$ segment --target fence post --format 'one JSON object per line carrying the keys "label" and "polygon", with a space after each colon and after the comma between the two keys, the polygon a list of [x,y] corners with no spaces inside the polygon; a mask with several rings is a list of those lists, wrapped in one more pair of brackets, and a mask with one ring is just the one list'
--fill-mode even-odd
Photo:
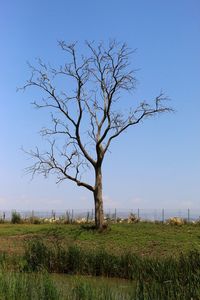
{"label": "fence post", "polygon": [[138,220],[140,217],[140,209],[138,207],[137,214]]}
{"label": "fence post", "polygon": [[117,219],[117,211],[115,207],[115,223]]}
{"label": "fence post", "polygon": [[54,210],[52,210],[52,217],[54,221],[56,217],[56,212],[55,214]]}
{"label": "fence post", "polygon": [[190,222],[190,209],[188,207],[188,222]]}
{"label": "fence post", "polygon": [[165,219],[164,213],[164,209],[162,209],[162,223],[164,223]]}
{"label": "fence post", "polygon": [[90,218],[90,214],[89,209],[86,215],[86,222],[88,223]]}
{"label": "fence post", "polygon": [[157,210],[155,208],[154,213],[154,221],[157,221]]}
{"label": "fence post", "polygon": [[71,222],[72,224],[74,217],[74,210],[72,209]]}
{"label": "fence post", "polygon": [[67,209],[65,213],[66,217],[66,222],[69,223],[70,221],[70,215]]}

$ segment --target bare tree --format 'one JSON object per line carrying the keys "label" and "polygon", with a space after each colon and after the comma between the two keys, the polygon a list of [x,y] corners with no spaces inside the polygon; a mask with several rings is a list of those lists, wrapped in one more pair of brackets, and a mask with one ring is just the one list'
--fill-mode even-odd
{"label": "bare tree", "polygon": [[[53,68],[39,59],[36,67],[29,65],[31,69],[31,76],[22,89],[30,87],[35,87],[41,91],[43,96],[39,102],[33,102],[36,108],[43,108],[50,109],[51,115],[51,128],[43,128],[40,133],[48,138],[50,146],[49,150],[43,153],[37,148],[29,153],[35,160],[34,164],[27,169],[34,175],[36,173],[42,174],[46,177],[51,173],[56,173],[58,182],[68,179],[87,189],[93,193],[95,209],[95,220],[96,228],[101,229],[103,224],[104,217],[103,208],[102,185],[102,164],[105,156],[113,140],[125,131],[125,130],[138,124],[143,120],[157,114],[172,111],[165,104],[166,96],[161,92],[150,104],[145,101],[138,104],[132,105],[128,110],[126,103],[119,105],[120,101],[125,97],[124,92],[130,92],[135,88],[136,84],[135,71],[130,70],[130,56],[132,53],[126,44],[122,44],[115,41],[110,42],[107,47],[102,43],[97,44],[86,42],[86,46],[87,56],[83,56],[77,55],[77,44],[66,44],[63,40],[58,44],[66,54],[68,62],[57,68]],[[82,179],[84,171],[91,167],[94,172],[94,182],[91,184]]]}

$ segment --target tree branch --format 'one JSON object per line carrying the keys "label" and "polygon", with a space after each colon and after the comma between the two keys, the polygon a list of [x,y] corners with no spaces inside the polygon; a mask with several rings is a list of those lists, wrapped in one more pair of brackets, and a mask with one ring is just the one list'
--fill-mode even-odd
{"label": "tree branch", "polygon": [[[93,192],[95,187],[81,180],[81,173],[84,168],[92,165],[94,171],[101,166],[106,152],[113,140],[130,127],[140,123],[147,118],[161,113],[173,111],[170,107],[163,105],[166,98],[163,92],[155,98],[153,106],[143,101],[138,107],[133,105],[129,113],[122,113],[123,104],[121,107],[115,104],[121,100],[121,92],[130,92],[135,89],[136,85],[135,70],[130,69],[130,55],[135,51],[131,51],[125,43],[121,44],[111,40],[107,47],[102,42],[97,45],[90,42],[86,42],[87,49],[89,52],[86,57],[77,55],[77,43],[67,44],[63,41],[59,41],[59,45],[67,56],[67,62],[56,68],[47,65],[39,58],[37,68],[29,64],[31,71],[30,79],[26,83],[23,88],[24,90],[30,87],[34,87],[42,91],[46,98],[42,98],[42,101],[36,102],[32,102],[37,109],[46,108],[51,111],[51,128],[43,128],[40,134],[44,137],[50,137],[54,139],[50,144],[50,152],[41,153],[39,150],[28,152],[37,161],[29,170],[33,174],[40,173],[47,177],[51,172],[56,173],[59,182],[68,179],[74,182],[79,186],[82,186]],[[59,79],[62,85],[57,85]],[[56,148],[56,141],[60,148]]]}
{"label": "tree branch", "polygon": [[117,137],[129,127],[138,124],[143,120],[148,117],[154,116],[154,115],[167,112],[173,112],[173,108],[167,107],[161,104],[168,99],[164,94],[165,93],[161,92],[160,95],[155,98],[154,102],[155,106],[153,107],[152,107],[148,104],[146,102],[142,102],[139,106],[134,112],[130,114],[127,120],[117,120],[117,115],[114,121],[115,123],[108,131],[111,129],[115,129],[115,133],[109,137],[108,141],[104,149],[104,154],[108,149],[110,145],[111,141]]}

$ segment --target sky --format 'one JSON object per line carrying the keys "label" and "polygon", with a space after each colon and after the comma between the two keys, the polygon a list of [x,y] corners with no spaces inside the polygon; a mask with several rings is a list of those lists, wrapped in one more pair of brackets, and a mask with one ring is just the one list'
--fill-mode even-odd
{"label": "sky", "polygon": [[25,174],[25,168],[33,163],[20,148],[32,149],[36,146],[44,147],[44,143],[37,132],[49,121],[45,111],[39,112],[30,104],[36,95],[30,90],[26,92],[16,92],[17,87],[23,86],[30,75],[27,62],[35,63],[35,57],[54,64],[59,63],[62,57],[58,44],[58,40],[69,42],[78,41],[82,48],[85,40],[106,42],[110,39],[126,42],[130,48],[137,49],[130,64],[137,70],[138,85],[134,95],[127,96],[140,100],[151,99],[158,95],[161,89],[165,91],[175,112],[149,119],[128,131],[114,142],[104,162],[103,171],[103,195],[106,208],[129,209],[141,208],[196,209],[200,208],[200,92],[200,2],[196,0],[117,0],[85,1],[77,0],[72,1],[66,0],[50,1],[44,0],[24,1],[0,0],[0,35],[1,39],[0,58],[0,138],[1,142],[0,153],[0,211],[11,209],[22,210],[44,210],[89,209],[93,207],[92,193],[68,181],[55,185],[56,178],[52,176],[46,179],[37,175],[33,180]]}

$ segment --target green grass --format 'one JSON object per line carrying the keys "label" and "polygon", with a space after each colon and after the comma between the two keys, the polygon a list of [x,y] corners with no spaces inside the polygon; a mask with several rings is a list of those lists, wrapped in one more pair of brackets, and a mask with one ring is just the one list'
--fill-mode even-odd
{"label": "green grass", "polygon": [[65,248],[61,244],[52,242],[47,244],[42,239],[34,238],[27,242],[25,253],[23,257],[24,267],[22,270],[31,272],[44,270],[51,272],[71,274],[75,275],[76,274],[111,277],[139,280],[141,278],[145,280],[155,280],[161,283],[171,280],[176,281],[186,282],[192,278],[200,274],[200,251],[191,251],[186,254],[182,254],[177,257],[160,257],[162,258],[140,256],[132,253],[114,254],[103,249],[99,250],[89,250],[83,249],[77,246],[70,246]]}
{"label": "green grass", "polygon": [[[156,299],[177,300],[200,299],[200,226],[191,224],[179,226],[174,226],[163,224],[143,223],[135,224],[114,224],[107,230],[101,233],[88,228],[84,228],[78,225],[41,224],[37,225],[27,224],[0,224],[0,299],[80,299],[135,300],[145,300]],[[80,280],[72,276],[72,283],[54,275],[46,276],[46,271],[98,276],[126,278],[132,279],[131,285],[123,289],[124,281],[112,287],[106,283],[98,284],[88,281],[87,276]],[[30,246],[27,253],[24,249],[25,244]],[[39,274],[45,270],[45,275]],[[191,252],[194,248],[198,251]],[[44,298],[47,293],[49,298]],[[6,252],[5,256],[2,251]]]}
{"label": "green grass", "polygon": [[62,239],[63,243],[70,245],[75,244],[86,249],[99,249],[103,248],[108,251],[114,253],[121,253],[125,251],[129,251],[144,256],[167,256],[178,255],[182,252],[186,252],[192,249],[200,250],[200,226],[189,224],[181,226],[175,226],[150,223],[138,223],[136,224],[119,224],[111,225],[110,230],[101,233],[91,230],[86,230],[78,225],[66,225],[40,224],[36,225],[28,224],[0,224],[0,251],[21,253],[23,250],[23,241],[30,238],[32,236],[39,236],[45,239]]}
{"label": "green grass", "polygon": [[69,298],[65,298],[63,299],[80,300],[196,300],[200,299],[200,286],[195,283],[191,282],[184,286],[177,282],[170,282],[160,283],[156,281],[145,282],[140,280],[133,282],[131,286],[124,289],[122,285],[120,286],[112,286],[105,281],[104,284],[95,284],[86,280],[82,280],[78,279],[80,280],[75,281],[71,291],[65,294],[65,296],[70,293]]}
{"label": "green grass", "polygon": [[67,276],[49,275],[45,273],[21,273],[5,272],[0,274],[0,299],[5,300],[80,300],[129,300],[134,299],[129,295],[132,295],[133,283],[129,283],[129,286],[125,281],[123,285],[119,286],[119,281],[112,282],[106,279],[96,280],[93,278],[89,278],[77,276],[71,277]]}
{"label": "green grass", "polygon": [[112,281],[104,278],[96,279],[87,277],[73,276],[75,277],[53,275],[49,275],[45,273],[21,273],[5,272],[0,274],[0,299],[7,300],[16,300],[20,299],[25,300],[159,300],[163,299],[168,300],[179,300],[200,299],[200,289],[199,280],[191,281],[188,282],[184,285],[177,281],[177,282],[170,281],[162,283],[158,281],[144,281],[138,280],[133,282],[119,281],[116,280]]}
{"label": "green grass", "polygon": [[18,300],[16,299],[27,300],[29,299],[34,300],[52,300],[61,299],[60,294],[54,283],[48,275],[49,274],[31,274],[12,272],[0,272],[0,299],[7,300]]}
{"label": "green grass", "polygon": [[105,300],[131,300],[130,295],[132,295],[136,285],[133,281],[124,280],[115,278],[96,277],[88,276],[82,276],[78,275],[74,276],[70,276],[61,274],[51,274],[50,277],[54,283],[54,284],[61,295],[61,299],[79,300],[94,300],[98,299]]}

